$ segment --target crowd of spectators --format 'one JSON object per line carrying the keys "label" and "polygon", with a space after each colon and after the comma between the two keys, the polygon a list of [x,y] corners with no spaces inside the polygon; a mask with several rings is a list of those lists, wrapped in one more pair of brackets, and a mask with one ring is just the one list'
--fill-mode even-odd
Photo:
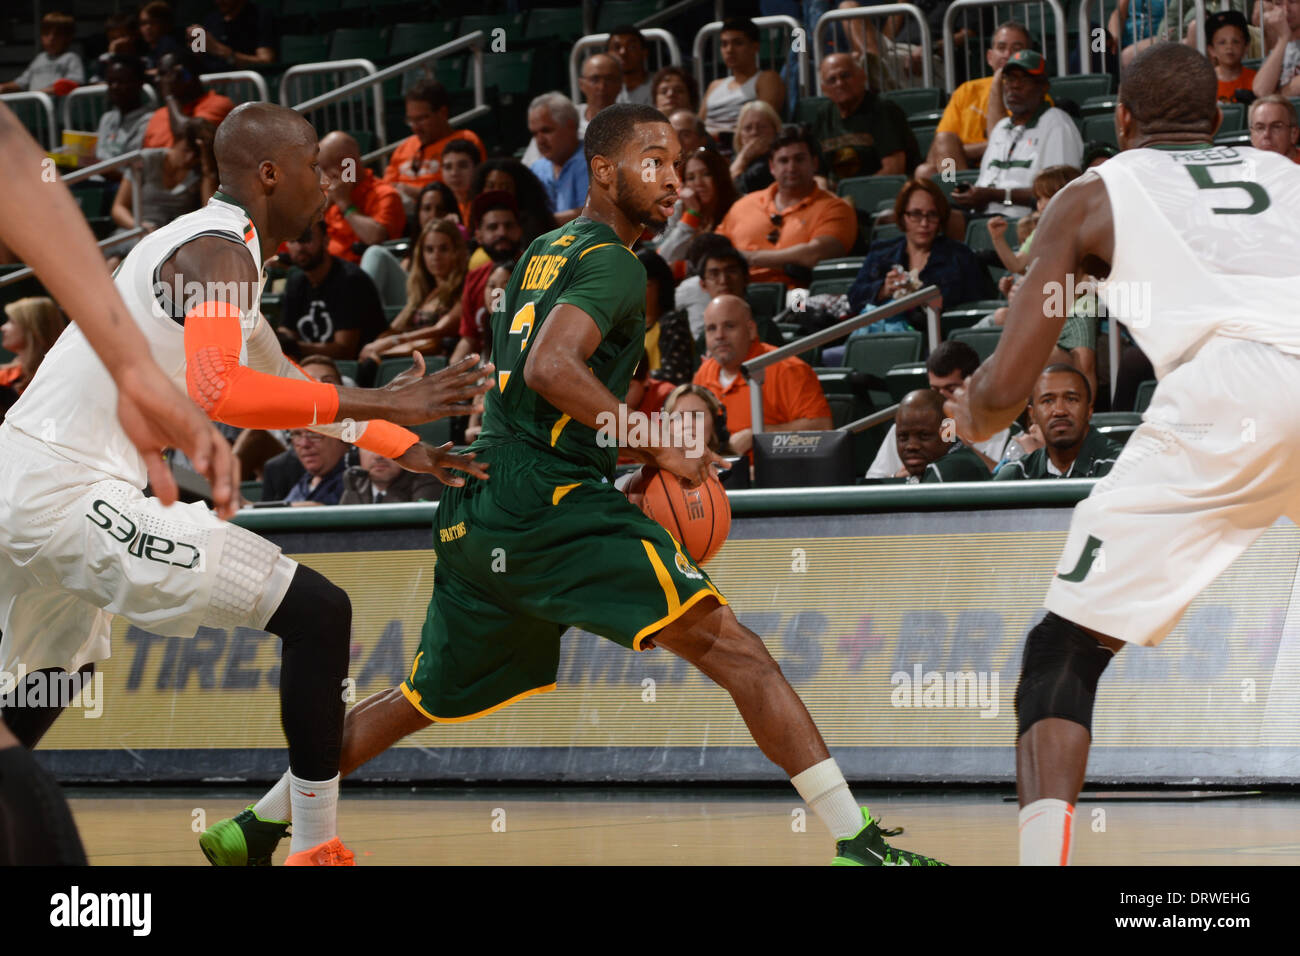
{"label": "crowd of spectators", "polygon": [[[926,305],[940,311],[999,300],[979,325],[999,327],[1031,261],[1036,221],[1055,193],[1114,149],[1083,140],[1072,114],[1050,97],[1049,64],[1026,25],[1013,21],[958,32],[957,44],[989,69],[952,92],[924,155],[903,108],[882,94],[899,74],[920,68],[923,50],[904,19],[855,22],[833,38],[819,64],[822,101],[797,115],[789,77],[760,65],[761,35],[752,21],[736,17],[721,24],[721,73],[701,91],[691,70],[669,65],[652,72],[649,45],[639,29],[620,25],[579,64],[579,102],[556,90],[529,96],[525,113],[529,145],[512,157],[451,122],[452,94],[430,75],[404,88],[405,118],[410,131],[378,166],[365,163],[354,131],[321,129],[319,160],[329,200],[321,223],[279,252],[286,275],[274,324],[285,352],[323,379],[374,385],[386,359],[448,359],[491,350],[491,320],[516,263],[533,240],[579,216],[589,187],[582,138],[593,117],[616,101],[652,104],[668,117],[682,144],[680,201],[666,227],[635,245],[646,272],[646,355],[627,401],[641,410],[704,414],[713,448],[753,458],[750,386],[740,366],[784,341],[771,308],[756,316],[751,293],[761,283],[775,288],[778,313],[807,329],[803,303],[817,264],[851,255],[860,260],[844,294],[812,296],[821,325],[869,312],[931,285],[939,291]],[[39,25],[42,51],[4,90],[42,90],[60,96],[89,79],[105,81],[109,107],[99,118],[95,156],[102,161],[142,148],[142,169],[102,179],[119,232],[150,231],[204,204],[217,187],[212,138],[234,103],[201,81],[202,73],[272,65],[278,52],[268,12],[245,0],[220,0],[194,24],[177,24],[170,6],[157,0],[106,22],[103,54],[84,61],[70,49],[74,20],[48,13]],[[970,346],[948,340],[924,355],[930,387],[906,395],[865,479],[882,481],[959,481],[1105,474],[1117,450],[1089,424],[1098,391],[1096,299],[1077,300],[1018,426],[967,448],[942,429],[942,400],[979,365]],[[1300,124],[1289,96],[1300,94],[1300,0],[1235,0],[1205,20],[1205,38],[1223,102],[1248,103],[1250,144],[1300,161]],[[299,504],[361,503],[434,498],[437,487],[336,439],[301,431],[239,435],[241,459],[263,482],[263,498]],[[828,430],[834,419],[816,370],[797,357],[767,367],[762,391],[765,430]],[[18,357],[0,368],[0,387],[19,392],[50,345],[56,306],[30,298],[7,307],[4,347]],[[1153,22],[1170,32],[1162,4],[1122,2],[1110,25],[1110,51],[1128,60],[1153,36]],[[919,308],[865,325],[818,356],[823,368],[844,363],[851,342],[881,334],[925,331],[925,313]],[[862,209],[836,191],[848,179],[901,176],[903,184],[877,209]],[[1145,358],[1131,346],[1124,352],[1124,375],[1150,378]],[[967,246],[968,224],[985,219],[990,249]],[[107,245],[110,268],[138,241],[138,232]],[[472,441],[480,424],[472,419],[454,423],[455,439]],[[943,3],[924,3],[925,16],[942,18]],[[951,172],[979,171],[953,187]],[[1243,61],[1270,51],[1256,70]],[[1194,20],[1181,38],[1194,43]]]}

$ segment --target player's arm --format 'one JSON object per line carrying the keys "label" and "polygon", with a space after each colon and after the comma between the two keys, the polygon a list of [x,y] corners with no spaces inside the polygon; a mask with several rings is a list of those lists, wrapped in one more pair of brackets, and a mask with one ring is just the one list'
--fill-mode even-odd
{"label": "player's arm", "polygon": [[44,154],[10,111],[0,103],[0,207],[0,239],[31,268],[72,320],[77,323],[119,388],[118,415],[128,436],[145,460],[151,489],[167,505],[179,495],[175,480],[161,456],[163,448],[179,447],[212,485],[214,506],[223,517],[231,517],[237,508],[237,465],[228,444],[197,407],[180,393],[155,362],[148,345],[113,284],[84,216],[63,183],[42,181]]}
{"label": "player's arm", "polygon": [[1278,92],[1287,43],[1278,43],[1270,51],[1258,70],[1252,84],[1252,91],[1257,98]]}
{"label": "player's arm", "polygon": [[983,441],[1015,421],[1052,352],[1071,304],[1063,296],[1068,274],[1102,274],[1106,267],[1092,263],[1084,269],[1084,260],[1091,257],[1108,264],[1113,254],[1113,224],[1106,189],[1099,177],[1079,181],[1056,195],[1043,215],[1034,241],[1034,260],[1010,307],[1005,325],[994,354],[979,367],[945,406],[945,413],[955,418],[958,435],[968,442]]}
{"label": "player's arm", "polygon": [[597,430],[613,425],[618,444],[634,457],[673,472],[695,486],[707,479],[710,464],[716,462],[726,467],[726,461],[710,452],[701,457],[688,459],[680,448],[633,448],[627,446],[627,435],[618,428],[626,423],[626,417],[618,414],[620,401],[596,376],[587,364],[604,336],[595,320],[582,309],[572,304],[560,304],[551,311],[534,335],[523,370],[525,385],[573,420]]}

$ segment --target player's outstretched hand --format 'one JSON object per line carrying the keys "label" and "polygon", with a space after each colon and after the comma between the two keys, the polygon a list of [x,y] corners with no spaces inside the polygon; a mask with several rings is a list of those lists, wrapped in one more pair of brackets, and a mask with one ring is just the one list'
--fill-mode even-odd
{"label": "player's outstretched hand", "polygon": [[388,419],[402,425],[420,424],[447,417],[480,413],[483,409],[482,396],[494,386],[494,366],[490,363],[480,366],[478,354],[470,354],[455,364],[428,375],[424,374],[424,357],[415,351],[412,367],[395,378],[385,389],[393,392],[394,409]]}
{"label": "player's outstretched hand", "polygon": [[238,509],[238,463],[225,439],[195,404],[174,385],[151,359],[118,369],[115,378],[119,390],[118,415],[126,433],[145,460],[149,482],[155,496],[168,506],[179,498],[176,481],[162,455],[164,448],[178,448],[186,454],[198,472],[210,482],[215,510],[223,518],[231,518]]}
{"label": "player's outstretched hand", "polygon": [[716,476],[719,469],[726,470],[731,467],[730,461],[706,448],[702,454],[688,454],[686,449],[675,447],[661,447],[650,450],[654,465],[679,477],[690,488],[698,487],[711,476]]}
{"label": "player's outstretched hand", "polygon": [[458,487],[464,485],[464,478],[451,474],[451,468],[484,480],[488,479],[488,463],[475,463],[475,453],[457,454],[451,452],[452,443],[448,442],[438,448],[419,441],[394,461],[408,471],[432,474],[445,485]]}
{"label": "player's outstretched hand", "polygon": [[993,432],[986,429],[977,429],[973,421],[968,390],[960,385],[953,391],[953,396],[944,402],[944,415],[952,419],[957,436],[965,443],[971,444],[986,440],[992,436]]}

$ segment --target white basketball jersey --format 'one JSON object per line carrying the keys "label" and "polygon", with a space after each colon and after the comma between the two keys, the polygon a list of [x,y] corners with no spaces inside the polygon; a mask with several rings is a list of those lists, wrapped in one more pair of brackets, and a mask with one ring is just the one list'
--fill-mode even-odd
{"label": "white basketball jersey", "polygon": [[1092,170],[1106,185],[1114,224],[1115,242],[1111,273],[1100,289],[1108,315],[1124,323],[1153,364],[1158,379],[1190,359],[1214,335],[1260,342],[1300,356],[1300,324],[1295,303],[1300,287],[1300,166],[1278,154],[1245,147],[1145,147],[1125,151]]}
{"label": "white basketball jersey", "polygon": [[[186,368],[183,325],[168,312],[168,307],[180,317],[196,305],[213,298],[238,305],[249,316],[258,317],[264,277],[259,239],[249,216],[240,205],[214,198],[203,208],[179,218],[143,238],[122,263],[113,280],[129,312],[148,342],[154,359],[181,391],[186,393]],[[38,440],[55,454],[141,488],[147,483],[144,461],[117,420],[117,387],[78,326],[69,326],[46,356],[28,388],[6,416],[6,424]],[[161,266],[180,246],[202,235],[220,235],[245,245],[260,276],[254,290],[207,288],[208,276],[188,276],[166,288],[159,300]],[[245,347],[255,324],[247,320],[242,325]]]}

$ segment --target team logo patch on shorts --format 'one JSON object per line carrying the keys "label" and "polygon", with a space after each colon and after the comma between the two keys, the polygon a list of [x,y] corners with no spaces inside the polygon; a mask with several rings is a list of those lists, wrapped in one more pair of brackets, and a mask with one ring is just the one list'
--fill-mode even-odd
{"label": "team logo patch on shorts", "polygon": [[136,557],[185,569],[193,569],[201,565],[201,553],[198,547],[188,543],[141,531],[134,521],[102,499],[96,499],[86,517],[116,540],[127,545],[127,552]]}
{"label": "team logo patch on shorts", "polygon": [[691,579],[702,579],[703,574],[694,568],[681,552],[678,552],[675,557],[676,568],[684,576]]}

